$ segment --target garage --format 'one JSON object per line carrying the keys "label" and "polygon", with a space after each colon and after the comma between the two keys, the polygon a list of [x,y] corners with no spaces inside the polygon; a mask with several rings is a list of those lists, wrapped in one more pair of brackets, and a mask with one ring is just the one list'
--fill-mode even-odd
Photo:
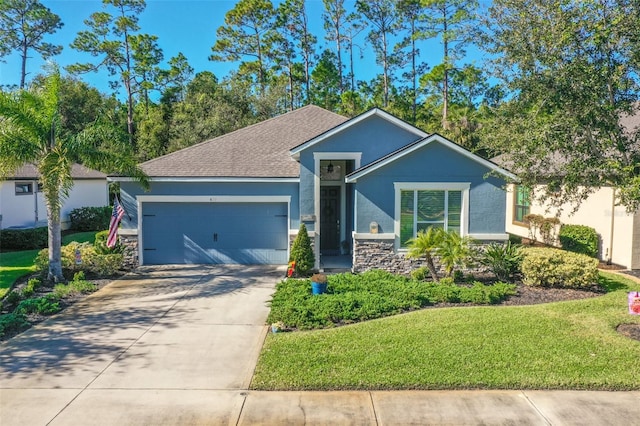
{"label": "garage", "polygon": [[286,264],[288,260],[288,214],[289,206],[287,202],[248,202],[244,201],[230,202],[210,198],[202,202],[185,201],[181,202],[142,202],[142,217],[141,264]]}

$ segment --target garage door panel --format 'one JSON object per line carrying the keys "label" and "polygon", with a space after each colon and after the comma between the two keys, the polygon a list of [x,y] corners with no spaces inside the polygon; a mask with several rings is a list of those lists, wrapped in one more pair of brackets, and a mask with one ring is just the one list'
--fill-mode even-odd
{"label": "garage door panel", "polygon": [[143,262],[147,264],[196,263],[283,264],[287,262],[288,234],[287,203],[154,203],[143,203]]}

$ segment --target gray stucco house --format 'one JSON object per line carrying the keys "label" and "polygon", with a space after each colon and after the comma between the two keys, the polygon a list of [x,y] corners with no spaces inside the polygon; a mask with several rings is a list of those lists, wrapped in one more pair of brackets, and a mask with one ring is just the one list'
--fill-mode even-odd
{"label": "gray stucco house", "polygon": [[124,218],[120,231],[121,239],[130,249],[135,264],[229,263],[250,264],[287,264],[290,246],[301,223],[305,224],[314,243],[317,267],[329,256],[349,254],[354,272],[375,267],[400,272],[411,269],[404,253],[408,239],[429,226],[442,226],[481,241],[505,240],[506,178],[516,178],[511,173],[437,134],[429,134],[377,108],[350,119],[314,106],[308,106],[143,163],[142,168],[151,177],[151,190],[147,192],[129,178],[111,177],[121,183],[121,199],[129,216]]}

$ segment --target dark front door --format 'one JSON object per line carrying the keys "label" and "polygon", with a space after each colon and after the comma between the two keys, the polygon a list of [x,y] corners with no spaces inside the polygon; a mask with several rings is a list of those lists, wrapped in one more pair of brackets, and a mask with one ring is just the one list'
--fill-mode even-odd
{"label": "dark front door", "polygon": [[340,214],[341,210],[340,206],[341,190],[340,186],[322,186],[320,193],[320,242],[321,253],[327,255],[338,255],[340,246]]}

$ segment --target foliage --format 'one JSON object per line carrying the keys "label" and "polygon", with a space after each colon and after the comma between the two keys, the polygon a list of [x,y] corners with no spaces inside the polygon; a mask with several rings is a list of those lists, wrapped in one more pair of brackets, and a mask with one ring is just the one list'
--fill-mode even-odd
{"label": "foliage", "polygon": [[594,228],[582,225],[564,225],[560,228],[559,237],[562,249],[573,252],[585,254],[591,257],[596,257],[598,252],[598,246],[599,238],[597,233]]}
{"label": "foliage", "polygon": [[21,293],[16,291],[10,291],[6,296],[4,300],[4,303],[9,306],[15,306],[22,298]]}
{"label": "foliage", "polygon": [[0,58],[15,52],[19,52],[21,59],[21,70],[20,89],[25,88],[26,66],[27,59],[31,57],[29,51],[35,51],[45,60],[62,52],[62,46],[49,43],[42,41],[45,35],[54,33],[63,26],[60,17],[46,7],[38,0],[2,0],[0,4]]}
{"label": "foliage", "polygon": [[409,250],[408,255],[409,258],[418,258],[424,256],[433,281],[438,281],[438,275],[434,263],[433,256],[443,240],[445,232],[443,229],[431,227],[424,231],[419,232],[416,237],[409,240],[407,245]]}
{"label": "foliage", "polygon": [[523,251],[523,260],[521,266],[524,284],[531,286],[548,287],[589,288],[597,284],[598,278],[598,261],[586,255],[550,248],[529,248]]}
{"label": "foliage", "polygon": [[95,240],[93,246],[97,254],[102,255],[112,254],[117,253],[123,253],[125,247],[118,240],[116,244],[113,248],[107,247],[107,241],[109,233],[108,230],[98,232],[95,236]]}
{"label": "foliage", "polygon": [[16,251],[38,249],[47,247],[47,242],[48,236],[47,231],[47,227],[37,227],[39,228],[15,229],[6,229],[0,230],[0,239],[2,242],[2,249],[5,251]]}
{"label": "foliage", "polygon": [[480,263],[488,267],[498,280],[503,281],[513,281],[515,275],[519,272],[523,257],[523,251],[521,245],[513,244],[510,240],[505,243],[492,243],[487,246],[481,255]]}
{"label": "foliage", "polygon": [[29,324],[25,315],[21,313],[12,312],[12,313],[0,315],[0,338],[1,338],[8,334],[12,333],[16,333],[28,328]]}
{"label": "foliage", "polygon": [[[62,248],[61,255],[62,269],[67,277],[80,271],[95,274],[99,276],[111,276],[117,273],[121,268],[123,259],[123,255],[118,253],[112,254],[98,254],[93,246],[88,243],[82,243],[72,242]],[[48,270],[48,251],[46,249],[39,252],[35,260],[36,270],[42,272]],[[81,263],[76,263],[76,250],[80,255]]]}
{"label": "foliage", "polygon": [[102,207],[85,207],[73,209],[69,215],[71,222],[71,229],[79,231],[100,231],[108,228],[109,226],[112,210],[112,208],[108,206]]}
{"label": "foliage", "polygon": [[523,218],[528,227],[530,243],[533,244],[539,237],[546,245],[552,245],[556,244],[558,225],[560,225],[560,220],[556,217],[543,217],[542,215],[534,214],[527,214]]}
{"label": "foliage", "polygon": [[305,224],[303,223],[299,226],[299,230],[291,248],[290,257],[289,261],[294,261],[295,263],[296,273],[300,276],[306,276],[313,269],[315,262],[315,258],[308,233]]}
{"label": "foliage", "polygon": [[61,309],[59,305],[59,298],[54,295],[50,294],[43,297],[26,299],[20,302],[14,311],[18,315],[22,314],[23,315],[32,314],[51,315],[60,311]]}
{"label": "foliage", "polygon": [[484,304],[496,303],[515,293],[515,285],[500,283],[488,286],[476,282],[470,287],[458,286],[449,278],[443,279],[439,283],[421,282],[381,271],[369,271],[358,275],[346,274],[332,275],[328,277],[328,294],[312,296],[310,280],[287,280],[278,284],[271,303],[271,311],[266,322],[273,323],[280,320],[289,328],[307,329],[332,326],[386,316],[438,303],[454,302]]}
{"label": "foliage", "polygon": [[451,277],[455,267],[463,266],[469,263],[472,254],[471,245],[471,238],[467,236],[462,237],[455,231],[442,232],[442,237],[435,251],[438,257],[439,262],[444,266],[447,276]]}
{"label": "foliage", "polygon": [[628,291],[640,290],[640,285],[620,275],[603,273],[601,279],[612,291],[599,297],[558,303],[550,303],[527,306],[473,307],[448,307],[428,309],[333,329],[299,333],[280,333],[267,336],[252,382],[252,389],[269,390],[317,390],[516,389],[639,390],[640,386],[635,371],[640,354],[638,342],[620,335],[615,329],[618,324],[639,321],[631,319],[624,308]]}
{"label": "foliage", "polygon": [[410,275],[413,280],[419,281],[423,281],[425,280],[427,276],[428,268],[424,267],[420,267],[411,271]]}
{"label": "foliage", "polygon": [[56,284],[54,288],[53,294],[59,298],[64,298],[81,294],[86,294],[94,292],[97,290],[97,286],[94,284],[85,280],[84,273],[81,271],[74,274],[74,279],[67,284]]}
{"label": "foliage", "polygon": [[28,280],[27,285],[22,289],[21,294],[21,298],[26,299],[32,296],[41,285],[41,281],[37,278],[33,278]]}

